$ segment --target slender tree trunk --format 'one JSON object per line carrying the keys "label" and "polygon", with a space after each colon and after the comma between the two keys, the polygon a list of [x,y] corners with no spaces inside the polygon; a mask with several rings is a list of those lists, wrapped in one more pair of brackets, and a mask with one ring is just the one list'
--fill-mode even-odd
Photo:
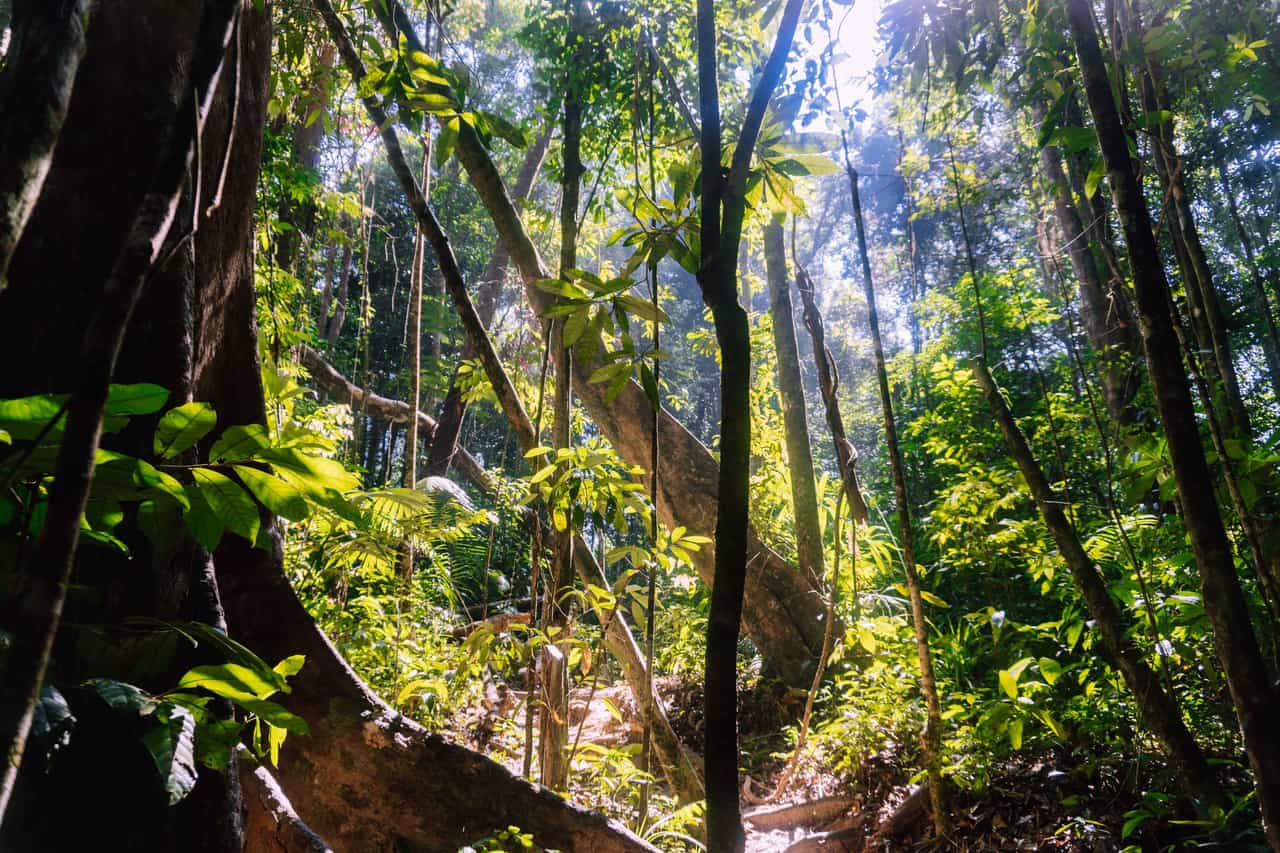
{"label": "slender tree trunk", "polygon": [[[442,405],[439,423],[432,437],[426,468],[428,475],[445,476],[458,447],[458,440],[467,409],[456,372]],[[487,328],[491,325],[500,291],[504,282],[509,256],[499,240],[480,278],[476,300],[476,309],[483,325]],[[549,124],[527,150],[513,189],[513,199],[520,203],[528,198],[549,146],[551,132]],[[463,346],[459,361],[463,362],[475,359],[476,351],[468,339]]]}
{"label": "slender tree trunk", "polygon": [[[581,97],[585,69],[580,67],[582,51],[578,48],[585,17],[582,0],[568,0],[565,54],[569,59],[565,71],[562,131],[562,188],[560,212],[560,276],[565,277],[577,264],[578,214],[582,173],[581,144],[584,106]],[[540,782],[554,790],[565,788],[568,778],[568,680],[566,675],[567,646],[557,642],[544,648],[541,659],[544,676],[559,672],[559,678],[542,678],[544,702],[540,722]],[[546,604],[543,610],[546,627],[558,629],[561,638],[569,623],[565,595],[573,586],[573,536],[570,528],[551,532],[551,570],[546,587]],[[550,341],[555,363],[555,379],[553,403],[552,446],[558,450],[569,448],[571,440],[571,352],[564,344],[564,320],[552,320]],[[572,525],[573,511],[565,512],[568,525]]]}
{"label": "slender tree trunk", "polygon": [[1173,696],[1163,688],[1157,675],[1147,664],[1141,650],[1129,639],[1124,617],[1107,590],[1106,582],[1082,546],[1079,534],[1062,509],[1063,501],[1054,492],[984,362],[980,358],[973,361],[974,375],[1009,450],[1023,475],[1033,498],[1081,594],[1108,656],[1117,667],[1128,688],[1137,700],[1139,715],[1144,723],[1160,740],[1177,773],[1181,785],[1190,794],[1211,803],[1222,803],[1224,798],[1215,776],[1194,738],[1185,725]]}
{"label": "slender tree trunk", "polygon": [[340,335],[346,319],[354,240],[348,237],[342,251],[342,259],[338,268],[337,287],[332,316],[322,316],[322,326],[324,339],[331,346],[336,343]]}
{"label": "slender tree trunk", "polygon": [[1232,222],[1245,257],[1255,309],[1255,319],[1259,327],[1259,338],[1266,357],[1275,399],[1280,402],[1280,331],[1278,331],[1274,312],[1255,253],[1252,241],[1242,221],[1225,162],[1219,158],[1218,169],[1223,193]]}
{"label": "slender tree trunk", "polygon": [[[1156,123],[1153,129],[1154,161],[1166,204],[1171,208],[1168,225],[1193,317],[1193,323],[1199,331],[1200,343],[1212,356],[1208,361],[1211,368],[1210,384],[1229,431],[1246,442],[1250,441],[1252,430],[1239,385],[1232,350],[1228,336],[1228,320],[1195,221],[1185,183],[1185,162],[1177,155],[1172,118]],[[1171,114],[1163,80],[1163,70],[1149,55],[1139,73],[1143,107],[1148,115]],[[1141,24],[1129,0],[1118,0],[1122,18],[1127,16],[1126,27],[1138,44],[1142,43]]]}
{"label": "slender tree trunk", "polygon": [[15,0],[12,20],[11,41],[0,78],[0,157],[0,289],[4,288],[10,260],[42,189],[66,115],[80,61],[84,53],[89,19],[94,0]]}
{"label": "slender tree trunk", "polygon": [[843,488],[853,519],[861,525],[869,521],[869,510],[861,491],[856,470],[858,454],[846,434],[838,397],[839,377],[833,357],[825,342],[825,329],[822,314],[817,304],[815,287],[806,269],[796,259],[797,288],[802,298],[804,323],[811,337],[820,393],[823,400],[826,422],[833,441],[834,451]]}
{"label": "slender tree trunk", "polygon": [[[1053,194],[1056,218],[1064,240],[1077,283],[1083,324],[1090,343],[1099,358],[1102,375],[1103,397],[1112,416],[1119,424],[1132,424],[1136,415],[1131,403],[1138,387],[1133,360],[1140,351],[1127,300],[1112,297],[1105,285],[1106,271],[1099,266],[1099,259],[1092,247],[1072,197],[1072,190],[1058,149],[1050,144],[1040,150],[1041,171]],[[1044,109],[1037,107],[1037,119],[1043,120]]]}
{"label": "slender tree trunk", "polygon": [[701,130],[702,188],[698,282],[713,318],[721,359],[721,419],[715,562],[707,634],[704,694],[708,850],[741,851],[745,843],[739,807],[736,679],[738,642],[747,576],[751,426],[750,419],[751,350],[748,316],[738,298],[738,256],[745,213],[748,171],[766,110],[784,71],[804,0],[787,0],[773,48],[752,94],[727,177],[721,174],[721,120],[718,85],[715,10],[714,0],[697,0],[697,53]]}
{"label": "slender tree trunk", "polygon": [[800,369],[782,224],[775,220],[764,227],[765,256],[778,375],[778,388],[782,406],[787,456],[796,526],[797,557],[800,568],[819,584],[825,576],[823,538],[818,519],[818,506],[802,376]]}
{"label": "slender tree trunk", "polygon": [[928,639],[928,629],[923,610],[922,586],[914,554],[914,538],[905,466],[899,443],[879,321],[876,297],[867,247],[857,174],[849,159],[847,139],[845,145],[846,167],[868,311],[868,323],[873,345],[888,455],[892,471],[897,507],[901,551],[911,604],[922,690],[926,700],[926,725],[923,738],[924,756],[928,776],[935,834],[939,838],[945,837],[948,826],[944,781],[941,774],[941,749],[942,723],[941,708]]}
{"label": "slender tree trunk", "polygon": [[1067,0],[1068,18],[1097,135],[1108,170],[1112,195],[1124,229],[1138,302],[1140,326],[1148,369],[1168,444],[1184,518],[1202,580],[1203,603],[1214,630],[1216,646],[1231,693],[1249,761],[1255,773],[1257,793],[1268,838],[1274,848],[1280,851],[1280,729],[1272,723],[1277,697],[1263,663],[1236,573],[1233,557],[1213,491],[1204,487],[1211,481],[1187,381],[1178,356],[1169,309],[1168,286],[1152,231],[1150,218],[1134,171],[1098,44],[1092,11],[1087,0]]}

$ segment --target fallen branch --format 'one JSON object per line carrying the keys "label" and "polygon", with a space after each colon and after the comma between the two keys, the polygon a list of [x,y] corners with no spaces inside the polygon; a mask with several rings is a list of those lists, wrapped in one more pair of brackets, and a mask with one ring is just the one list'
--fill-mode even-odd
{"label": "fallen branch", "polygon": [[857,804],[857,800],[850,797],[826,797],[817,800],[757,808],[744,814],[744,822],[757,830],[772,830],[793,828],[802,826],[815,827],[824,826],[847,812]]}
{"label": "fallen branch", "polygon": [[[409,423],[412,408],[406,402],[380,396],[357,386],[344,376],[317,351],[302,343],[297,349],[299,361],[310,373],[317,387],[336,399],[352,406],[361,406],[366,413],[393,423]],[[453,465],[469,480],[486,492],[492,489],[483,466],[465,449],[458,448],[453,457]],[[429,415],[419,410],[418,415],[418,428],[426,435],[432,434],[438,423]]]}

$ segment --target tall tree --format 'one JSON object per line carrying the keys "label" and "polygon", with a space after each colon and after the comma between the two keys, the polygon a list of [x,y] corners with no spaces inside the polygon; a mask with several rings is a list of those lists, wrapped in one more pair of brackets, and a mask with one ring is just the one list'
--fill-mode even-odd
{"label": "tall tree", "polygon": [[1204,605],[1213,626],[1218,653],[1229,686],[1249,761],[1255,773],[1257,794],[1271,847],[1280,850],[1280,734],[1268,716],[1278,700],[1264,665],[1235,570],[1234,560],[1213,490],[1204,488],[1210,477],[1186,377],[1176,345],[1170,313],[1168,285],[1152,231],[1150,217],[1138,183],[1098,42],[1093,12],[1087,0],[1067,0],[1067,14],[1095,130],[1105,161],[1112,196],[1124,230],[1137,298],[1140,327],[1149,375],[1168,444],[1183,515],[1201,576]]}

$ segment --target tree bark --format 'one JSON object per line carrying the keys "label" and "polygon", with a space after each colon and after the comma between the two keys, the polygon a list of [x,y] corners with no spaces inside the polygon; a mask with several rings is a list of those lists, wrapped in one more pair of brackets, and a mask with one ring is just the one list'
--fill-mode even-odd
{"label": "tree bark", "polygon": [[1152,386],[1168,443],[1183,515],[1201,577],[1203,602],[1213,628],[1218,655],[1226,676],[1253,773],[1267,837],[1274,849],[1280,850],[1280,730],[1271,718],[1278,699],[1265,668],[1235,571],[1234,560],[1213,491],[1204,487],[1211,481],[1186,378],[1178,356],[1169,309],[1168,285],[1151,228],[1150,217],[1136,177],[1098,43],[1092,11],[1087,0],[1067,0],[1067,14],[1099,143],[1106,163],[1112,195],[1124,229],[1138,302],[1140,329]]}
{"label": "tree bark", "polygon": [[797,555],[799,566],[817,586],[826,575],[822,533],[818,520],[818,506],[802,376],[800,368],[782,223],[774,221],[765,226],[764,235],[766,268],[778,375],[778,388],[782,406],[786,447],[796,526]]}
{"label": "tree bark", "polygon": [[[1050,144],[1040,150],[1041,171],[1053,195],[1056,219],[1068,252],[1079,295],[1082,321],[1091,346],[1098,355],[1102,377],[1103,396],[1108,410],[1117,423],[1124,425],[1132,423],[1137,415],[1131,404],[1139,385],[1133,360],[1141,354],[1127,300],[1115,293],[1109,293],[1104,281],[1108,278],[1092,248],[1072,195],[1072,190],[1058,149]],[[1043,120],[1044,108],[1036,108],[1037,118]]]}
{"label": "tree bark", "polygon": [[924,616],[922,586],[915,558],[910,497],[908,491],[905,465],[899,442],[878,315],[877,303],[867,247],[857,173],[851,163],[846,139],[845,146],[846,170],[850,188],[852,207],[868,314],[868,323],[872,340],[887,448],[893,478],[899,526],[900,548],[909,592],[921,679],[921,688],[926,700],[926,725],[923,735],[923,750],[928,779],[934,829],[938,838],[945,837],[948,827],[945,790],[941,770],[942,713],[928,638],[928,627]]}
{"label": "tree bark", "polygon": [[737,647],[744,605],[747,574],[749,523],[751,345],[748,315],[739,301],[738,258],[745,212],[748,171],[765,113],[784,71],[804,0],[787,0],[773,47],[752,94],[727,175],[722,174],[721,112],[718,87],[715,9],[714,0],[698,0],[696,8],[697,52],[701,132],[701,208],[698,283],[712,316],[720,352],[720,451],[715,534],[715,557],[707,631],[704,696],[708,850],[741,851],[746,845],[739,804],[737,718]]}
{"label": "tree bark", "polygon": [[860,525],[869,521],[869,510],[861,491],[856,470],[857,452],[847,437],[837,395],[839,378],[833,357],[825,342],[825,330],[821,311],[817,304],[814,285],[806,269],[796,261],[797,287],[802,299],[804,323],[812,341],[820,394],[823,400],[825,417],[832,441],[843,490],[853,518]]}
{"label": "tree bark", "polygon": [[66,406],[67,418],[57,459],[45,517],[24,582],[16,621],[9,626],[12,637],[0,695],[0,731],[7,740],[4,775],[0,787],[0,819],[8,806],[60,622],[80,531],[80,524],[94,475],[106,401],[128,324],[153,264],[157,261],[178,207],[183,182],[204,125],[238,7],[238,0],[220,0],[205,5],[182,103],[163,123],[165,140],[158,165],[117,256],[84,336],[81,348],[82,371]]}
{"label": "tree bark", "polygon": [[976,358],[972,364],[975,378],[1010,452],[1018,466],[1033,498],[1084,601],[1108,656],[1118,670],[1137,702],[1140,719],[1159,738],[1185,791],[1208,802],[1222,803],[1223,795],[1215,776],[1194,738],[1185,725],[1175,700],[1161,685],[1158,675],[1148,666],[1140,649],[1129,639],[1124,617],[1107,590],[1107,586],[1097,567],[1084,550],[1079,534],[1062,509],[1065,502],[1054,492],[984,362]]}
{"label": "tree bark", "polygon": [[86,45],[86,33],[94,0],[16,0],[13,11],[11,41],[0,78],[0,114],[5,117],[0,127],[0,291],[4,288],[9,263],[43,186],[67,112],[76,76]]}
{"label": "tree bark", "polygon": [[[806,669],[821,646],[823,601],[811,583],[759,540],[754,530],[748,529],[749,568],[745,604],[748,631],[760,649],[769,670],[790,684],[804,686]],[[668,526],[683,526],[695,532],[714,529],[716,465],[708,450],[664,409],[660,426],[660,442],[668,464],[658,500],[660,516]],[[522,223],[485,148],[471,127],[462,125],[456,151],[513,262],[519,270],[531,305],[541,315],[550,306],[550,295],[536,286],[537,280],[550,277]],[[644,466],[649,460],[651,407],[644,390],[630,381],[612,403],[606,402],[604,386],[588,381],[600,361],[575,363],[573,373],[574,388],[593,421],[628,463]],[[711,583],[716,547],[706,547],[693,556],[703,582]],[[417,38],[402,8],[392,1],[391,12],[412,46]]]}

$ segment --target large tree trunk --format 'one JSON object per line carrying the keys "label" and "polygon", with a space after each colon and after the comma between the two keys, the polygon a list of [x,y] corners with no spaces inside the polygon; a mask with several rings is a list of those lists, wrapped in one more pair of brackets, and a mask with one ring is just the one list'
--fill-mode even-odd
{"label": "large tree trunk", "polygon": [[[451,850],[513,823],[537,835],[541,843],[566,849],[631,851],[651,849],[619,827],[512,776],[492,761],[429,735],[373,698],[331,647],[292,593],[278,552],[269,554],[228,539],[214,557],[219,586],[202,586],[205,563],[187,556],[170,564],[140,548],[129,563],[98,566],[97,552],[81,551],[77,561],[77,581],[115,584],[140,578],[151,587],[137,608],[76,615],[99,620],[132,615],[217,621],[202,599],[216,607],[221,586],[231,634],[270,659],[301,652],[309,658],[289,702],[312,723],[312,735],[295,737],[285,746],[279,779],[302,818],[340,850]],[[66,389],[77,374],[80,336],[155,162],[155,111],[175,106],[167,69],[180,66],[198,16],[192,8],[159,1],[116,7],[96,18],[85,67],[98,69],[82,79],[43,195],[14,259],[12,285],[0,297],[3,316],[23,319],[0,344],[15,370],[0,378],[0,396]],[[114,381],[150,381],[174,389],[172,404],[195,398],[214,404],[222,427],[264,421],[257,351],[251,237],[270,51],[269,18],[245,3],[241,89],[232,162],[218,211],[203,219],[193,252],[178,252],[143,295],[119,361]],[[109,843],[132,849],[238,851],[240,838],[223,834],[216,818],[239,814],[230,794],[197,808],[217,782],[203,777],[194,794],[175,811],[157,796],[152,810],[147,788],[124,774],[134,739],[121,737],[103,746],[121,751],[83,774],[82,784],[95,786],[93,798],[58,792],[76,810],[47,816],[60,836],[81,837],[80,850]],[[208,140],[227,140],[231,97],[224,87],[207,124]],[[203,147],[205,175],[217,175],[225,148],[222,143]],[[67,251],[66,234],[81,235],[74,252]],[[42,849],[60,849],[49,836]]]}
{"label": "large tree trunk", "polygon": [[[744,607],[747,632],[762,652],[769,670],[796,687],[805,685],[805,673],[822,644],[822,598],[811,582],[762,542],[753,529],[748,529],[748,573]],[[706,448],[665,409],[661,417],[659,441],[666,464],[658,498],[659,514],[668,526],[683,526],[698,533],[715,529],[717,464]],[[550,307],[551,295],[537,287],[536,281],[551,277],[529,237],[486,149],[472,129],[463,123],[457,142],[457,154],[495,225],[499,238],[523,279],[530,304],[541,314]],[[629,382],[611,403],[606,402],[604,386],[587,381],[600,362],[588,362],[578,361],[573,366],[574,388],[592,420],[617,451],[628,463],[643,466],[649,463],[651,406],[645,393],[636,382]],[[694,555],[695,566],[705,583],[712,583],[716,548],[710,545]],[[413,42],[412,24],[398,4],[392,4],[401,31]]]}
{"label": "large tree trunk", "polygon": [[1112,195],[1124,229],[1138,302],[1140,327],[1151,382],[1169,448],[1183,516],[1202,580],[1203,603],[1213,628],[1218,655],[1225,672],[1248,757],[1256,777],[1256,788],[1267,834],[1273,848],[1280,850],[1280,730],[1272,720],[1278,699],[1264,665],[1235,569],[1234,560],[1213,490],[1205,488],[1211,477],[1201,442],[1187,379],[1181,365],[1170,314],[1168,285],[1151,228],[1151,220],[1134,170],[1098,43],[1092,11],[1088,0],[1067,0],[1068,18],[1099,143],[1106,163]]}
{"label": "large tree trunk", "polygon": [[818,506],[802,376],[800,368],[782,223],[775,221],[766,225],[764,234],[766,269],[777,363],[778,390],[782,406],[786,447],[796,527],[797,561],[815,584],[820,585],[825,575],[823,538],[818,519]]}
{"label": "large tree trunk", "polygon": [[0,78],[0,112],[5,118],[0,128],[0,288],[3,288],[10,260],[38,198],[48,172],[65,118],[85,44],[92,0],[16,0],[13,18],[12,38]]}

